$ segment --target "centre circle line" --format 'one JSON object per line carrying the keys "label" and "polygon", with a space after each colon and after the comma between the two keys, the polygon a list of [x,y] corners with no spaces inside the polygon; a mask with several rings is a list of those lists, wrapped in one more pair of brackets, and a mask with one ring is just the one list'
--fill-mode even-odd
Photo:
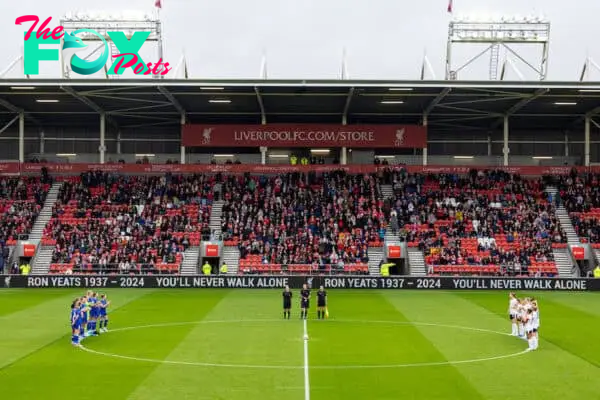
{"label": "centre circle line", "polygon": [[[295,370],[304,369],[305,365],[295,366],[216,363],[179,361],[129,356],[91,349],[80,343],[79,349],[92,354],[121,359],[134,361],[173,365],[181,365],[207,367],[251,369],[276,369]],[[415,363],[393,364],[353,365],[310,365],[311,369],[331,370],[356,369],[380,369],[421,367],[451,365],[468,364],[511,358],[527,354],[527,349],[514,353],[482,358],[463,360]],[[275,322],[285,322],[280,319],[249,319],[247,320],[207,320],[140,325],[113,329],[104,334],[141,329],[204,324],[229,324]],[[363,320],[342,320],[330,319],[327,323],[354,323],[423,326],[437,327],[464,330],[508,336],[513,336],[507,333],[487,329],[434,323],[401,321]]]}

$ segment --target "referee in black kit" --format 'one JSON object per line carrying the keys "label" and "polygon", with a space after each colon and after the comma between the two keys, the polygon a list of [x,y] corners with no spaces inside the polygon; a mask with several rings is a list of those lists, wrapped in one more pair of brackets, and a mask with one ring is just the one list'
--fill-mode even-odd
{"label": "referee in black kit", "polygon": [[300,293],[301,297],[301,319],[307,319],[307,315],[309,307],[310,299],[310,291],[307,284],[303,284],[303,288]]}
{"label": "referee in black kit", "polygon": [[327,294],[323,286],[320,286],[319,290],[317,292],[317,313],[318,319],[325,319],[326,315],[327,299]]}
{"label": "referee in black kit", "polygon": [[289,286],[286,285],[284,290],[282,294],[283,298],[283,313],[284,319],[290,319],[291,307],[292,297],[292,293],[290,290]]}

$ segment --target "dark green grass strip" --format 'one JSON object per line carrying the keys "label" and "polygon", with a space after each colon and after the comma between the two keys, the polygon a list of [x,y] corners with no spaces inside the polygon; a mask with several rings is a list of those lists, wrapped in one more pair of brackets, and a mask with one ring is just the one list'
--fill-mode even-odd
{"label": "dark green grass strip", "polygon": [[7,291],[0,290],[0,317],[31,308],[50,300],[53,299],[71,294],[74,296],[80,293],[81,291],[76,292],[71,289],[61,290],[63,289],[53,290],[26,290],[28,289],[19,290],[11,289]]}
{"label": "dark green grass strip", "polygon": [[[381,294],[370,291],[332,291],[330,297],[332,321],[309,321],[310,339],[310,366],[329,365],[361,365],[414,363],[447,361],[444,357],[426,337],[413,325],[391,325],[379,324],[335,322],[335,319],[344,320],[388,320],[404,322],[410,321]],[[317,400],[326,399],[447,399],[451,398],[470,399],[479,399],[483,398],[456,368],[449,365],[421,368],[359,369],[311,369],[311,399]]]}
{"label": "dark green grass strip", "polygon": [[[540,336],[541,340],[549,342],[563,350],[569,352],[596,367],[600,367],[600,342],[595,339],[600,331],[600,320],[597,316],[569,306],[561,302],[550,293],[538,292],[537,293],[521,294],[523,297],[529,295],[536,297],[540,305],[541,325]],[[500,301],[494,296],[472,293],[457,294],[466,299],[501,316],[506,316],[508,300]],[[600,307],[600,302],[597,296],[590,296],[590,307]]]}

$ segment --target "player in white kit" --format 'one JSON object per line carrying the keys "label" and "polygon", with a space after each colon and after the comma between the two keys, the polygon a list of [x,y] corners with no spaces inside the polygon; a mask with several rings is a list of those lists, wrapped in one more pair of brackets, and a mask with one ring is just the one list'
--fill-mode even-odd
{"label": "player in white kit", "polygon": [[516,297],[514,293],[509,293],[509,316],[511,323],[511,336],[519,336],[518,323],[519,305],[519,301]]}
{"label": "player in white kit", "polygon": [[538,349],[539,345],[539,333],[540,321],[539,310],[538,305],[536,300],[533,300],[532,303],[533,328],[533,348],[534,350]]}
{"label": "player in white kit", "polygon": [[535,350],[534,329],[534,323],[533,310],[532,308],[528,308],[525,315],[524,319],[526,334],[527,335],[528,347],[527,351]]}

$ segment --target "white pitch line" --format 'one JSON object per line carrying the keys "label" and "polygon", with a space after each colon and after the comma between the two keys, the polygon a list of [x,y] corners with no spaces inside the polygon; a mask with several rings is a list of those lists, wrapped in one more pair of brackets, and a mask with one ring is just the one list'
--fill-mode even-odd
{"label": "white pitch line", "polygon": [[304,334],[303,338],[304,348],[304,362],[303,366],[304,370],[304,384],[305,400],[310,400],[310,393],[309,372],[309,368],[308,345],[308,336],[307,321],[305,318],[303,321],[303,330]]}
{"label": "white pitch line", "polygon": [[[305,391],[308,387],[306,400],[310,395],[308,375],[308,342],[304,339],[304,365],[289,366],[283,365],[261,365],[227,364],[165,360],[145,358],[108,353],[87,348],[83,344],[78,347],[88,353],[127,360],[163,364],[176,365],[252,369],[278,369],[295,370],[304,369],[305,375]],[[405,364],[363,365],[319,365],[311,367],[315,369],[343,370],[358,369],[378,369],[422,367],[467,364],[511,358],[526,354],[527,350],[509,354],[476,359]],[[333,319],[328,322],[347,323],[371,323],[398,325],[429,326],[473,331],[508,336],[513,336],[508,333],[478,328],[422,322],[366,320],[337,320]],[[187,325],[222,323],[246,323],[283,322],[279,319],[249,320],[208,320],[142,325],[112,329],[108,333],[159,327],[167,327]],[[304,333],[307,334],[307,324],[304,320]]]}

